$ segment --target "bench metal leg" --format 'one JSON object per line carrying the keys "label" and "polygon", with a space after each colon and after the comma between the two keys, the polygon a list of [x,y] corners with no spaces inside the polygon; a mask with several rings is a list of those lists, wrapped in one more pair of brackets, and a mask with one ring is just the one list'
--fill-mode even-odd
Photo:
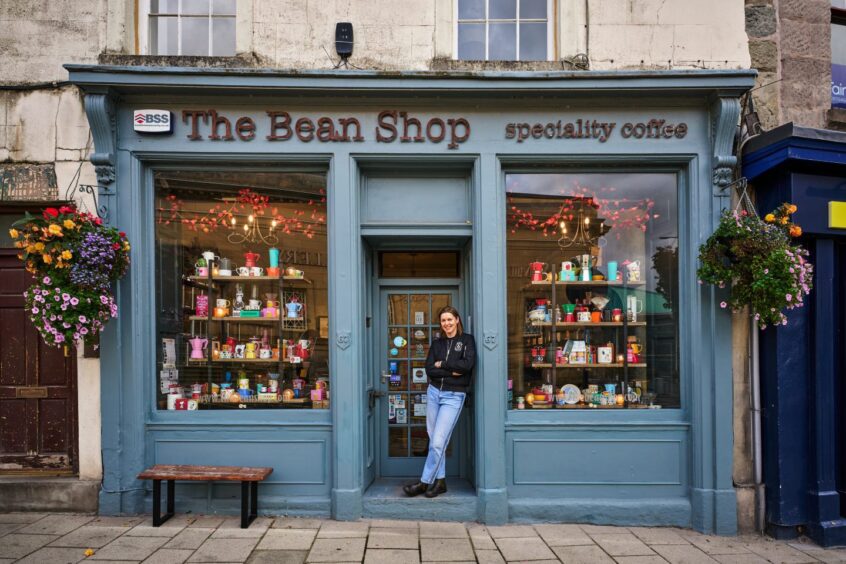
{"label": "bench metal leg", "polygon": [[167,512],[165,515],[161,515],[161,480],[153,479],[153,526],[158,527],[174,515],[174,500],[175,480],[168,480],[167,487],[167,498],[166,502]]}
{"label": "bench metal leg", "polygon": [[241,528],[248,528],[251,523],[257,516],[257,482],[242,481],[241,486]]}

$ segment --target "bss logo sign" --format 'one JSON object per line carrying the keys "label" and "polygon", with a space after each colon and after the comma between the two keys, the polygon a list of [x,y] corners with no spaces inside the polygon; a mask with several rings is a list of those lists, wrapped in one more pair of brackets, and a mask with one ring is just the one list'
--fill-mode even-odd
{"label": "bss logo sign", "polygon": [[135,132],[146,133],[172,133],[172,113],[167,110],[143,109],[141,110],[135,110],[133,114],[133,124]]}

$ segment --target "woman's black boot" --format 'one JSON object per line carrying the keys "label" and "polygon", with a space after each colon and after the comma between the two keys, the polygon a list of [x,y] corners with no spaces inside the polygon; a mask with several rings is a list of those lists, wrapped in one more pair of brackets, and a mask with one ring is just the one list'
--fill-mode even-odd
{"label": "woman's black boot", "polygon": [[403,488],[404,493],[409,497],[413,497],[425,492],[431,486],[421,481],[414,484],[405,485]]}
{"label": "woman's black boot", "polygon": [[429,498],[433,498],[439,495],[447,492],[447,487],[445,479],[436,479],[434,483],[429,486],[425,493],[425,497]]}

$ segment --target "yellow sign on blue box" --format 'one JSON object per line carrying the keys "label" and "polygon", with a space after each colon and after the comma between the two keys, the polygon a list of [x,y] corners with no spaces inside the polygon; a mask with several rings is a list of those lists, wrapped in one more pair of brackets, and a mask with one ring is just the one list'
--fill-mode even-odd
{"label": "yellow sign on blue box", "polygon": [[830,201],[829,204],[829,228],[833,228],[846,229],[846,202]]}

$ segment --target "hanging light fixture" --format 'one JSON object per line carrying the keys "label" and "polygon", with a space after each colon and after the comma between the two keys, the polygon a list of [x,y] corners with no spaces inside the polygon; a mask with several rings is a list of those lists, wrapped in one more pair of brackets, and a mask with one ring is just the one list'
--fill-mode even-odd
{"label": "hanging light fixture", "polygon": [[559,211],[559,230],[560,236],[557,242],[560,248],[563,249],[576,246],[581,247],[593,246],[598,238],[591,235],[591,224],[590,217],[584,214],[584,202],[579,208],[578,216],[569,229],[568,222],[565,218],[565,211],[563,203]]}
{"label": "hanging light fixture", "polygon": [[269,246],[278,245],[279,239],[276,234],[277,220],[273,218],[263,230],[260,220],[252,214],[249,214],[246,221],[240,230],[237,227],[237,221],[234,215],[230,219],[230,232],[227,238],[230,243],[236,244],[261,242]]}

